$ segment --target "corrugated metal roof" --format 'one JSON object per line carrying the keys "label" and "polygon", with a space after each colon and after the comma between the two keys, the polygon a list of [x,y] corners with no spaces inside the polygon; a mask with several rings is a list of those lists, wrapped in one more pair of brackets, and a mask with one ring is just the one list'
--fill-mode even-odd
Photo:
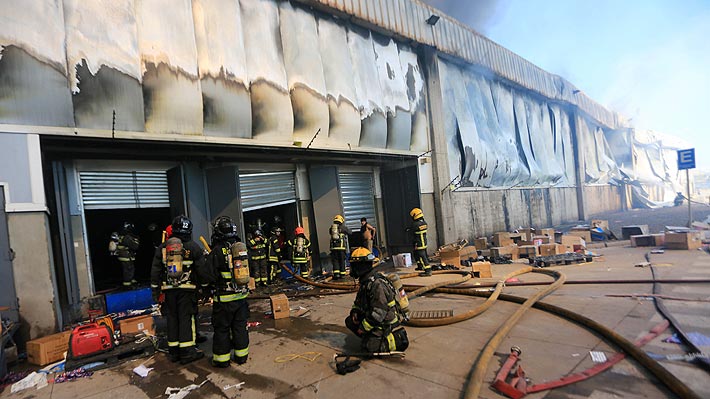
{"label": "corrugated metal roof", "polygon": [[[347,14],[367,24],[371,24],[390,33],[434,47],[440,51],[468,62],[486,67],[500,76],[525,88],[538,92],[548,98],[575,104],[590,116],[608,127],[617,128],[625,125],[621,117],[616,113],[607,109],[584,94],[563,78],[543,70],[529,61],[494,42],[467,26],[418,0],[297,0],[305,4]],[[435,26],[428,25],[426,21],[433,13],[442,17]]]}

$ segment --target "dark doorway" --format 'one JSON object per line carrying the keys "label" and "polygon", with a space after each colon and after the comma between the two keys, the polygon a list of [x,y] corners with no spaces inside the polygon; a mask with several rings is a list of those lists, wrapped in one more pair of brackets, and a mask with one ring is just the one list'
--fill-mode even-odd
{"label": "dark doorway", "polygon": [[410,210],[415,207],[420,207],[420,195],[417,163],[415,161],[397,168],[383,170],[381,174],[385,223],[389,253],[394,254],[402,252],[410,252],[412,248],[412,237],[404,230],[412,223],[409,214]]}
{"label": "dark doorway", "polygon": [[[122,278],[121,268],[116,258],[109,255],[108,245],[112,231],[119,232],[124,221],[129,221],[133,223],[140,238],[140,247],[136,256],[136,268],[135,279],[142,285],[149,285],[150,269],[155,250],[162,240],[162,232],[171,222],[170,208],[164,208],[86,210],[85,214],[88,244],[96,292],[112,289],[121,286]],[[152,223],[156,228],[152,231],[148,230]]]}
{"label": "dark doorway", "polygon": [[269,207],[248,211],[243,213],[244,226],[247,237],[251,235],[259,219],[263,225],[263,235],[268,236],[270,230],[274,224],[274,217],[277,216],[281,219],[280,225],[284,230],[282,235],[284,240],[291,238],[298,223],[298,217],[296,209],[296,202],[292,203]]}

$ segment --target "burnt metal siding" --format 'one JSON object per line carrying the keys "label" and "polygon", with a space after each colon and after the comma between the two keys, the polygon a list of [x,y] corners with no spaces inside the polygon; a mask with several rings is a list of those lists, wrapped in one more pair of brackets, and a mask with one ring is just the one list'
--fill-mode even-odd
{"label": "burnt metal siding", "polygon": [[353,173],[339,172],[338,177],[338,181],[343,211],[346,226],[353,231],[360,229],[360,218],[365,217],[371,225],[376,226],[376,213],[374,195],[374,178],[372,173],[361,173],[357,172]]}
{"label": "burnt metal siding", "polygon": [[165,171],[80,171],[81,192],[83,205],[85,210],[98,209],[147,208],[170,207],[167,176]]}
{"label": "burnt metal siding", "polygon": [[295,175],[293,171],[285,172],[245,173],[239,175],[239,187],[242,209],[243,212],[294,202],[296,201]]}
{"label": "burnt metal siding", "polygon": [[[525,88],[539,93],[551,99],[567,102],[575,105],[594,119],[610,128],[617,128],[624,125],[622,118],[615,112],[610,111],[581,92],[574,93],[577,88],[562,77],[545,71],[522,57],[499,45],[464,24],[417,0],[297,0],[302,3],[336,13],[344,13],[354,17],[353,21],[367,27],[373,25],[396,36],[411,40],[434,47],[442,52],[470,63],[486,67],[501,77]],[[424,21],[434,13],[442,18],[432,27]]]}

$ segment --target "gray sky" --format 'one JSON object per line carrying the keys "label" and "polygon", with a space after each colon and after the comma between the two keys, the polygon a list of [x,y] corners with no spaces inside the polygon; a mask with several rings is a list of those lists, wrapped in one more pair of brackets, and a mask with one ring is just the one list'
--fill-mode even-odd
{"label": "gray sky", "polygon": [[622,0],[426,0],[424,1],[459,19],[490,38],[546,70],[563,76],[601,104],[626,116],[638,129],[648,129],[680,137],[695,147],[699,165],[710,170],[710,134],[706,121],[710,115],[710,0]]}

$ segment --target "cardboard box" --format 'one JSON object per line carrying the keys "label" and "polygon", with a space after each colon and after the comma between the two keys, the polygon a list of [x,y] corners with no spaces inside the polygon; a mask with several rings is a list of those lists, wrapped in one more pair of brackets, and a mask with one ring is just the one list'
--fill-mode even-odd
{"label": "cardboard box", "polygon": [[563,235],[561,238],[561,245],[565,246],[565,251],[570,252],[574,252],[574,247],[577,246],[584,248],[586,248],[586,242],[582,237],[574,235]]}
{"label": "cardboard box", "polygon": [[402,253],[393,256],[393,260],[395,268],[396,267],[412,267],[412,258],[411,253]]}
{"label": "cardboard box", "polygon": [[632,235],[630,238],[631,246],[636,247],[646,247],[655,246],[655,241],[656,241],[654,237],[650,235]]}
{"label": "cardboard box", "polygon": [[664,246],[665,244],[665,234],[663,233],[659,233],[661,234],[653,234],[650,236],[654,237],[654,245],[657,246]]}
{"label": "cardboard box", "polygon": [[702,247],[702,244],[700,232],[692,231],[693,232],[681,233],[665,233],[665,248],[670,249],[690,250],[694,250]]}
{"label": "cardboard box", "polygon": [[472,270],[475,276],[481,278],[492,278],[491,266],[490,262],[473,262],[472,265]]}
{"label": "cardboard box", "polygon": [[591,224],[590,224],[592,228],[597,227],[601,227],[604,231],[608,231],[609,229],[609,225],[608,220],[600,220],[596,219],[598,220],[591,220]]}
{"label": "cardboard box", "polygon": [[490,257],[508,257],[513,260],[519,259],[519,250],[517,245],[513,244],[508,246],[498,247],[494,247],[490,249]]}
{"label": "cardboard box", "polygon": [[279,294],[268,297],[270,298],[272,314],[274,319],[279,319],[286,318],[290,317],[290,309],[288,299],[285,294]]}
{"label": "cardboard box", "polygon": [[551,228],[546,228],[544,229],[540,229],[540,232],[539,230],[538,235],[548,236],[549,237],[554,241],[555,235],[555,229]]}
{"label": "cardboard box", "polygon": [[580,229],[573,229],[568,232],[568,235],[576,236],[580,237],[586,241],[584,242],[591,242],[591,233],[588,229],[584,230]]}
{"label": "cardboard box", "polygon": [[43,366],[56,362],[64,358],[64,354],[68,349],[71,331],[66,331],[56,334],[54,334],[30,341],[26,343],[27,354],[29,362],[36,365]]}
{"label": "cardboard box", "polygon": [[488,240],[486,237],[482,237],[480,238],[476,238],[474,241],[474,245],[477,249],[482,250],[488,249]]}
{"label": "cardboard box", "polygon": [[532,245],[540,245],[545,244],[554,243],[554,237],[551,238],[550,236],[542,235],[532,236]]}
{"label": "cardboard box", "polygon": [[561,254],[567,252],[565,246],[561,244],[544,244],[539,247],[541,257],[542,256],[551,256]]}
{"label": "cardboard box", "polygon": [[141,333],[146,329],[150,334],[155,335],[155,329],[154,320],[151,315],[141,315],[143,316],[138,316],[121,320],[119,322],[119,329],[123,335],[128,334],[136,334]]}
{"label": "cardboard box", "polygon": [[519,257],[522,258],[533,258],[537,256],[539,256],[539,247],[534,245],[526,245],[524,246],[519,246]]}
{"label": "cardboard box", "polygon": [[517,231],[521,234],[522,240],[527,241],[532,241],[532,237],[536,235],[536,230],[533,228],[523,228],[525,229],[520,229]]}
{"label": "cardboard box", "polygon": [[467,246],[457,250],[451,249],[447,250],[443,250],[439,252],[440,262],[444,265],[448,265],[460,268],[462,267],[461,260],[467,260],[472,257],[477,259],[478,255],[477,250],[475,246]]}
{"label": "cardboard box", "polygon": [[649,230],[648,225],[631,225],[629,226],[623,226],[621,230],[622,230],[622,240],[629,240],[632,235],[649,235]]}
{"label": "cardboard box", "polygon": [[496,247],[503,247],[511,245],[514,243],[511,237],[511,233],[505,232],[498,232],[493,235],[493,246]]}

